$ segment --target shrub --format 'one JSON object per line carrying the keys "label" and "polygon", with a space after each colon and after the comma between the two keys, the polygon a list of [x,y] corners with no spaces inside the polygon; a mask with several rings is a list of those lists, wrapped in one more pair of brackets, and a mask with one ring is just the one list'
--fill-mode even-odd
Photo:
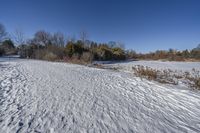
{"label": "shrub", "polygon": [[50,52],[51,53],[46,53],[43,58],[44,60],[53,61],[58,60],[58,56]]}
{"label": "shrub", "polygon": [[126,57],[124,50],[123,50],[120,48],[114,48],[112,49],[113,57],[115,60],[124,60]]}
{"label": "shrub", "polygon": [[43,50],[44,49],[40,46],[38,45],[34,45],[33,44],[29,45],[20,45],[18,48],[18,52],[21,58],[32,58],[40,59],[42,59],[37,57],[37,58],[36,57],[39,50]]}
{"label": "shrub", "polygon": [[91,63],[93,59],[93,55],[89,52],[84,52],[81,57],[81,61],[82,60],[85,62],[89,63],[90,62]]}
{"label": "shrub", "polygon": [[174,79],[174,75],[172,75],[171,70],[167,69],[169,70],[166,70],[162,71],[153,69],[149,67],[146,67],[138,65],[139,66],[133,67],[131,68],[133,69],[136,76],[146,78],[149,80],[153,80],[157,81],[161,83],[174,84],[174,85],[178,84],[177,80]]}
{"label": "shrub", "polygon": [[5,53],[4,49],[0,48],[0,56],[1,56]]}
{"label": "shrub", "polygon": [[194,86],[195,88],[200,90],[200,78],[195,78],[194,81]]}
{"label": "shrub", "polygon": [[136,66],[138,67],[132,67],[132,68],[137,76],[141,77],[145,77],[150,80],[155,80],[156,79],[158,74],[157,73],[159,72],[148,67],[140,66]]}
{"label": "shrub", "polygon": [[199,89],[200,91],[200,71],[193,69],[192,72],[192,74],[191,74],[188,72],[185,73],[185,77],[188,81],[189,79],[189,85],[194,88],[197,89]]}
{"label": "shrub", "polygon": [[65,48],[65,50],[64,50],[66,55],[70,57],[73,57],[71,56],[75,53],[75,49],[73,43],[68,43]]}
{"label": "shrub", "polygon": [[52,53],[59,57],[61,60],[64,56],[64,48],[53,45],[51,45],[46,48],[46,52]]}
{"label": "shrub", "polygon": [[44,59],[45,55],[47,55],[47,54],[46,50],[42,49],[37,49],[39,50],[34,50],[36,51],[32,54],[33,58],[38,59]]}
{"label": "shrub", "polygon": [[193,69],[192,72],[188,72],[176,73],[176,71],[173,71],[169,69],[167,70],[156,70],[149,67],[146,67],[138,65],[139,66],[132,67],[133,70],[135,75],[139,77],[149,79],[147,80],[152,80],[156,81],[160,83],[164,83],[176,85],[178,84],[178,81],[180,81],[188,86],[193,88],[198,89],[200,90],[200,71]]}
{"label": "shrub", "polygon": [[11,54],[16,54],[17,52],[17,50],[16,50],[13,42],[9,39],[10,40],[7,40],[3,41],[1,45],[0,44],[0,49],[2,49],[0,53],[1,55],[1,53],[4,54],[10,55]]}
{"label": "shrub", "polygon": [[2,47],[6,48],[7,49],[14,49],[15,47],[13,42],[9,39],[10,40],[6,40],[2,42]]}
{"label": "shrub", "polygon": [[108,48],[104,46],[100,46],[102,47],[98,48],[96,52],[97,52],[98,61],[99,60],[111,60],[112,58],[112,51]]}

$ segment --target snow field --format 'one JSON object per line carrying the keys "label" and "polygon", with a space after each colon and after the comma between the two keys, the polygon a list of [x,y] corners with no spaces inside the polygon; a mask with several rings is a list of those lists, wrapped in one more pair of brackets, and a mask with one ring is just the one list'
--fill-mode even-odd
{"label": "snow field", "polygon": [[8,61],[0,62],[0,133],[21,132],[54,132],[58,133],[73,132],[128,132],[177,132],[200,132],[200,93],[192,91],[165,85],[141,79],[129,74],[122,72],[117,72],[64,63],[55,63],[43,61],[27,60],[18,60],[14,61]]}

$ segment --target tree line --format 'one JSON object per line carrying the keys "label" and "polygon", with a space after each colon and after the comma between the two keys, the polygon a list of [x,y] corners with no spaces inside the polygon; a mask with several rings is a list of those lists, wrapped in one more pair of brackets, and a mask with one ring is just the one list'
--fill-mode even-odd
{"label": "tree line", "polygon": [[196,61],[194,60],[199,61],[200,59],[200,43],[197,47],[191,50],[186,50],[188,49],[180,51],[174,49],[164,50],[158,50],[154,52],[146,53],[147,54],[136,53],[136,52],[131,50],[128,52],[127,53],[127,58],[131,59],[146,60],[158,60],[162,59],[160,60],[177,61],[187,61],[191,60],[192,61]]}
{"label": "tree line", "polygon": [[196,48],[191,50],[187,50],[179,51],[173,49],[165,50],[159,50],[145,54],[138,53],[132,50],[125,50],[122,43],[112,41],[108,43],[99,43],[92,41],[88,40],[88,36],[86,32],[80,32],[80,38],[76,39],[72,37],[65,38],[64,34],[60,32],[52,33],[43,30],[37,31],[31,39],[25,39],[23,31],[17,30],[16,29],[15,33],[9,36],[4,26],[0,23],[0,55],[19,54],[21,58],[25,58],[38,59],[54,61],[56,60],[58,61],[91,62],[94,60],[104,60],[102,61],[111,60],[123,60],[130,59],[139,60],[143,59],[148,60],[155,60],[162,59],[179,61],[183,61],[189,59],[193,59],[200,60],[200,45]]}
{"label": "tree line", "polygon": [[[115,42],[105,43],[98,43],[87,39],[87,33],[85,32],[81,32],[80,35],[80,39],[77,40],[73,38],[70,38],[66,39],[62,32],[51,33],[43,30],[38,31],[34,34],[33,38],[26,40],[23,33],[19,31],[19,30],[15,32],[14,36],[10,37],[11,38],[7,37],[7,34],[3,25],[0,25],[2,33],[2,38],[0,38],[0,44],[1,42],[0,49],[1,55],[4,54],[18,54],[23,58],[43,59],[46,60],[64,60],[68,61],[73,60],[82,60],[86,62],[90,62],[94,60],[123,60],[126,58],[125,53],[125,51],[122,44],[120,43]],[[12,44],[12,48],[16,50],[15,51],[11,50],[10,46],[8,45]],[[14,46],[14,43],[17,44],[17,47]]]}

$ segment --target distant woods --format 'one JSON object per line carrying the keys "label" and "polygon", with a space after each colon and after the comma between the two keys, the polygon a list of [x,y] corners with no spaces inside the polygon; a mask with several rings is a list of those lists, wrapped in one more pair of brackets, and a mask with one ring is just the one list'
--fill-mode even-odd
{"label": "distant woods", "polygon": [[98,43],[91,41],[87,40],[86,35],[86,33],[81,33],[81,35],[80,40],[71,39],[65,40],[65,38],[63,34],[59,32],[52,34],[49,33],[45,31],[39,31],[37,32],[36,32],[33,38],[29,40],[24,44],[18,46],[18,51],[21,57],[26,58],[42,59],[47,60],[58,60],[73,61],[77,61],[90,62],[94,60],[124,60],[125,58],[125,52],[123,48],[118,46],[117,44],[112,46],[108,44],[104,43]]}
{"label": "distant woods", "polygon": [[166,51],[164,50],[159,50],[155,52],[144,54],[137,53],[132,50],[125,50],[123,43],[112,41],[108,43],[98,43],[94,41],[89,41],[87,32],[80,32],[80,36],[79,39],[74,39],[76,38],[70,37],[66,38],[63,33],[59,32],[53,33],[48,32],[43,30],[37,31],[31,39],[25,39],[25,35],[22,31],[18,29],[13,33],[11,35],[6,32],[6,28],[0,23],[0,55],[19,54],[21,58],[25,58],[38,59],[53,61],[64,61],[78,63],[87,63],[91,62],[95,60],[104,60],[102,61],[111,60],[124,60],[128,59],[133,60],[131,59],[138,60],[143,59],[156,60],[160,59],[180,61],[189,60],[200,60],[200,46],[191,50],[178,51],[176,50],[170,49]]}
{"label": "distant woods", "polygon": [[[85,32],[80,32],[80,39],[70,38],[69,36],[66,40],[66,38],[63,33],[60,32],[52,33],[42,30],[38,31],[34,34],[33,38],[29,39],[25,39],[24,34],[19,30],[15,30],[17,31],[12,34],[12,36],[7,38],[8,39],[3,39],[2,38],[0,47],[1,49],[1,55],[14,54],[19,54],[21,58],[25,58],[40,59],[53,61],[55,60],[60,61],[85,62],[90,62],[94,60],[125,60],[126,56],[123,44],[118,42],[100,43],[88,40],[88,34]],[[15,48],[15,51],[9,49],[8,41],[12,43]],[[2,26],[2,30],[5,33],[5,29],[3,25]],[[5,35],[6,38],[6,34],[1,34],[3,35],[1,36]],[[10,50],[9,52],[7,51]]]}
{"label": "distant woods", "polygon": [[186,48],[186,50],[178,51],[174,49],[164,50],[157,50],[157,51],[144,54],[139,53],[139,54],[134,51],[131,51],[131,50],[126,53],[127,58],[132,59],[149,60],[156,60],[173,61],[200,61],[200,48],[199,46],[191,50],[187,50]]}

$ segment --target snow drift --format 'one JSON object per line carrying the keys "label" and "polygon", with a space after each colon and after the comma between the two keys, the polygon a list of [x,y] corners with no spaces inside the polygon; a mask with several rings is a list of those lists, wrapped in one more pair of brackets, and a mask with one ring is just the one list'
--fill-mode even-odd
{"label": "snow drift", "polygon": [[63,63],[55,63],[43,61],[29,60],[15,60],[7,61],[5,60],[0,62],[0,133],[21,132],[57,132],[57,133],[72,132],[132,132],[200,132],[200,96],[199,92],[177,88],[177,86],[170,86],[144,80],[123,72],[117,72]]}

